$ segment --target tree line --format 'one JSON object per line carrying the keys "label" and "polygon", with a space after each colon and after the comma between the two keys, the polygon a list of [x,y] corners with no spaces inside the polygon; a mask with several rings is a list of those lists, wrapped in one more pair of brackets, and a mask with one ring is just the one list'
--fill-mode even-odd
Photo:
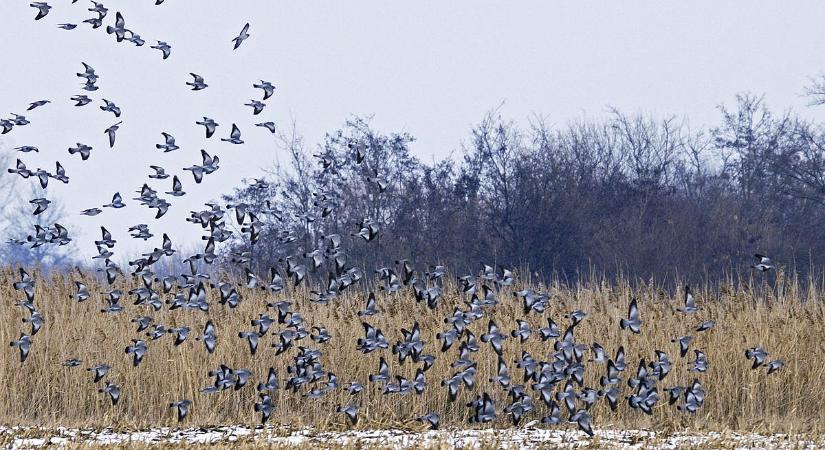
{"label": "tree line", "polygon": [[[570,281],[592,271],[610,276],[708,278],[746,269],[754,262],[753,253],[767,254],[782,267],[804,274],[823,266],[823,222],[825,199],[825,128],[791,113],[774,114],[757,95],[741,94],[732,108],[721,107],[718,126],[696,131],[674,117],[660,119],[612,110],[606,119],[580,120],[555,128],[538,119],[523,127],[493,111],[474,126],[459,156],[427,165],[409,151],[415,137],[403,132],[381,132],[372,127],[368,118],[354,117],[311,149],[293,129],[278,135],[289,160],[274,166],[266,183],[251,183],[225,196],[229,203],[242,203],[263,218],[261,237],[254,246],[242,238],[230,241],[229,253],[249,252],[255,266],[265,270],[286,257],[323,247],[323,237],[339,233],[347,243],[349,260],[370,271],[405,258],[420,266],[441,263],[460,273],[475,273],[483,263],[526,268],[544,278],[557,276]],[[364,218],[375,221],[381,229],[376,243],[365,244],[354,234]]]}

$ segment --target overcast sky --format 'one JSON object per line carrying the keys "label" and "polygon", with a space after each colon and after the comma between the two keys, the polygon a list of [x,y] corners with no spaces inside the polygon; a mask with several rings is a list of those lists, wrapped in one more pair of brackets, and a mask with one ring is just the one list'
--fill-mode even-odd
{"label": "overcast sky", "polygon": [[[78,23],[91,16],[88,1],[53,0],[50,14],[38,22],[28,0],[0,2],[0,29],[3,37],[0,116],[24,112],[29,102],[47,98],[54,103],[26,114],[32,124],[0,137],[0,147],[38,146],[42,153],[20,156],[29,166],[53,170],[55,160],[62,161],[71,179],[70,185],[51,184],[46,196],[62,199],[69,215],[66,221],[83,255],[94,254],[99,225],[106,225],[119,241],[120,256],[160,245],[158,240],[144,244],[127,237],[126,227],[145,221],[158,236],[167,230],[177,244],[199,242],[200,228],[184,221],[187,212],[261,172],[278,156],[273,136],[253,123],[268,120],[287,126],[292,119],[312,146],[354,114],[375,116],[373,124],[383,131],[405,130],[417,137],[412,151],[426,162],[444,157],[457,150],[473,124],[499,104],[505,117],[524,123],[534,114],[544,115],[550,124],[561,125],[572,119],[603,115],[608,104],[625,111],[689,117],[694,128],[717,123],[719,103],[730,103],[737,92],[764,94],[770,106],[821,118],[824,111],[807,108],[800,94],[809,77],[825,71],[825,40],[821,28],[825,2],[715,2],[529,2],[449,1],[397,2],[168,0],[156,7],[153,0],[104,0],[112,23],[117,9],[125,15],[127,25],[148,42],[138,49],[84,23],[71,32],[56,28],[60,22]],[[174,199],[169,215],[156,222],[151,211],[130,201],[125,209],[90,217],[79,216],[80,210],[108,203],[116,190],[128,198],[147,180],[150,164],[158,164],[181,176],[187,196]],[[200,162],[200,148],[221,156],[221,169],[196,186],[182,167]],[[254,117],[244,103],[261,95],[251,84],[265,78],[279,87],[263,113]],[[100,77],[98,93],[81,91],[81,60],[93,65]],[[182,149],[166,155],[155,149],[163,130],[174,135]],[[222,125],[210,141],[194,122],[206,115]],[[246,145],[235,146],[222,142],[234,121],[241,128]],[[95,147],[86,163],[66,151],[78,141]],[[188,91],[189,71],[202,75],[210,87],[200,92]],[[114,149],[109,149],[103,131],[118,120],[123,121]],[[101,98],[112,100],[124,110],[120,120],[99,108]],[[248,21],[251,37],[235,52],[231,40]],[[159,52],[148,47],[161,39],[173,45],[172,56],[164,62]],[[75,109],[68,97],[88,93],[95,103]],[[150,183],[159,191],[170,190],[171,180]]]}

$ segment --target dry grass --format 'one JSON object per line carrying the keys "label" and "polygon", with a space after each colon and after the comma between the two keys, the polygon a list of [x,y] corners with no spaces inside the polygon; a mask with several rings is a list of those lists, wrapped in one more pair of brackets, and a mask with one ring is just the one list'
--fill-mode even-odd
{"label": "dry grass", "polygon": [[[265,303],[288,297],[305,319],[306,329],[319,324],[328,328],[334,339],[320,346],[307,339],[298,344],[321,349],[324,368],[337,374],[343,384],[354,379],[365,384],[365,392],[354,398],[341,389],[315,401],[280,389],[273,398],[278,406],[271,423],[295,427],[311,426],[323,431],[348,428],[335,406],[356,400],[361,402],[358,427],[423,429],[413,419],[432,410],[441,414],[443,426],[466,427],[469,410],[463,405],[484,389],[495,397],[499,418],[491,427],[510,427],[503,411],[506,395],[486,379],[495,373],[496,356],[486,343],[473,357],[479,364],[476,390],[460,390],[458,401],[450,405],[440,381],[455,372],[449,364],[457,358],[458,346],[441,355],[435,334],[447,328],[442,319],[465,300],[448,281],[438,308],[432,311],[407,293],[395,295],[378,294],[380,313],[366,321],[382,329],[391,344],[401,337],[399,329],[419,321],[427,352],[439,356],[434,367],[425,374],[429,385],[423,395],[384,395],[366,380],[377,368],[379,354],[388,358],[392,373],[412,377],[416,366],[408,362],[400,367],[388,349],[363,356],[356,348],[356,338],[364,334],[357,313],[367,296],[351,291],[328,306],[313,304],[304,290],[278,296],[242,289],[243,301],[235,311],[220,306],[213,297],[209,314],[184,310],[151,312],[124,297],[124,313],[102,314],[102,294],[80,304],[69,298],[78,275],[37,278],[35,303],[46,319],[46,325],[35,337],[30,359],[21,364],[16,351],[7,344],[29,326],[20,321],[27,313],[12,302],[23,297],[10,286],[18,277],[10,267],[0,272],[0,294],[5,300],[0,308],[0,342],[6,343],[0,357],[0,424],[46,427],[65,426],[133,428],[177,425],[168,402],[185,398],[195,402],[185,425],[255,424],[260,418],[252,409],[257,398],[254,385],[264,377],[270,365],[278,369],[282,382],[296,349],[275,357],[272,330],[263,338],[257,355],[251,358],[246,342],[236,337],[239,330],[251,330],[250,320],[266,310]],[[594,426],[662,430],[726,430],[820,434],[825,428],[825,348],[822,288],[780,278],[774,285],[731,282],[694,289],[701,311],[688,317],[674,310],[681,305],[681,292],[667,292],[650,284],[632,288],[626,283],[586,282],[570,287],[559,285],[538,288],[552,294],[551,307],[543,314],[532,313],[527,319],[534,328],[546,326],[546,317],[552,317],[564,328],[563,313],[580,308],[589,314],[576,331],[577,343],[600,342],[612,356],[620,344],[627,349],[628,376],[642,356],[649,361],[657,348],[668,352],[675,366],[662,385],[687,384],[696,376],[687,369],[692,353],[682,360],[671,338],[688,333],[702,320],[714,319],[717,328],[699,334],[692,347],[704,350],[711,365],[707,373],[697,375],[707,390],[706,404],[696,415],[681,413],[662,400],[650,417],[631,409],[623,402],[615,413],[601,401],[593,408]],[[193,334],[181,347],[173,347],[171,335],[152,342],[143,364],[134,369],[123,349],[138,335],[130,319],[139,314],[153,315],[156,324],[192,327]],[[255,377],[245,389],[208,395],[198,392],[213,380],[206,373],[220,364],[251,369]],[[553,343],[542,343],[535,335],[523,344],[508,338],[504,352],[515,382],[522,377],[513,360],[525,349],[538,360],[548,360]],[[113,407],[97,389],[85,368],[104,361],[114,367],[106,379],[119,383],[123,391],[120,404]],[[521,306],[508,289],[503,289],[491,316],[507,332],[515,328],[515,318],[523,318]],[[757,344],[787,363],[782,371],[767,377],[765,370],[752,370],[742,351]],[[643,320],[642,334],[632,335],[617,326],[632,297],[638,298]],[[210,356],[196,339],[208,317],[215,322],[219,339],[217,351]],[[586,385],[595,387],[604,367],[587,364]],[[536,409],[524,420],[540,419],[547,410],[535,396]],[[69,369],[60,364],[72,356],[84,360],[81,367]],[[486,318],[469,326],[478,337],[486,331]],[[95,293],[108,289],[89,277],[84,280]],[[131,282],[120,281],[117,286],[127,292]]]}

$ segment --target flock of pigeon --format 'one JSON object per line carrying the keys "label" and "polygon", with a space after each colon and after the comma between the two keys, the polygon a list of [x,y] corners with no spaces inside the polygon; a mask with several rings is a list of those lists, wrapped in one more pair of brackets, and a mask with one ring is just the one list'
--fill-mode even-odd
{"label": "flock of pigeon", "polygon": [[[377,371],[366,379],[340,383],[337,375],[324,368],[322,347],[335,339],[322,324],[308,324],[283,295],[301,284],[309,285],[312,302],[331,306],[345,290],[367,279],[362,270],[349,264],[341,234],[321,236],[316,249],[286,257],[264,277],[250,269],[250,252],[231,253],[231,262],[244,266],[245,280],[215,280],[205,268],[221,259],[214,246],[234,237],[227,224],[234,218],[243,238],[254,246],[264,228],[263,215],[280,222],[282,213],[268,201],[252,212],[249,205],[210,203],[185,219],[204,230],[204,251],[187,257],[181,273],[158,277],[151,267],[176,253],[170,238],[163,233],[161,245],[129,263],[131,276],[140,286],[125,293],[134,300],[132,305],[121,304],[124,293],[112,285],[127,275],[111,260],[116,241],[104,226],[96,244],[98,269],[111,289],[97,294],[81,281],[75,281],[74,301],[83,302],[102,294],[106,300],[100,314],[119,314],[131,308],[148,311],[133,318],[138,335],[125,350],[133,366],[139,367],[155,341],[169,334],[177,347],[195,333],[188,327],[167,327],[154,321],[152,313],[163,309],[199,312],[205,317],[202,333],[195,337],[210,355],[224,341],[217,336],[236,334],[254,356],[264,336],[272,336],[275,358],[293,349],[287,377],[281,378],[273,367],[265,375],[221,364],[209,373],[210,383],[201,390],[202,396],[228,390],[239,391],[257,379],[258,400],[253,407],[265,423],[275,410],[272,393],[281,388],[314,400],[344,388],[354,400],[337,408],[353,425],[358,421],[359,395],[366,389],[378,389],[385,395],[421,394],[431,387],[426,374],[439,358],[448,358],[457,344],[457,359],[450,362],[454,375],[439,381],[449,402],[455,402],[461,389],[474,392],[478,372],[475,352],[494,352],[498,360],[497,371],[488,375],[491,389],[503,389],[510,401],[501,408],[486,389],[468,403],[471,424],[495,421],[499,414],[509,415],[515,426],[534,409],[534,402],[543,402],[548,413],[540,419],[545,424],[573,423],[592,436],[590,408],[602,400],[614,411],[622,404],[648,415],[663,397],[682,412],[693,413],[703,406],[706,390],[697,376],[689,385],[667,385],[666,378],[676,364],[664,350],[657,350],[649,362],[643,357],[634,373],[623,374],[628,370],[622,345],[609,353],[601,344],[576,342],[575,331],[588,314],[580,309],[566,314],[564,327],[545,315],[552,297],[532,289],[516,290],[512,271],[485,265],[478,274],[458,277],[458,285],[466,303],[444,319],[445,329],[436,335],[441,347],[426,346],[417,323],[401,331],[401,337],[392,346],[381,330],[369,324],[370,317],[382,313],[377,295],[390,296],[406,291],[433,310],[438,306],[448,269],[437,265],[418,272],[407,259],[375,270],[379,289],[368,294],[364,308],[356,313],[365,333],[355,344],[362,354],[377,353]],[[251,325],[253,329],[219,333],[208,314],[212,308],[234,309],[243,301],[244,288],[267,291],[273,300]],[[26,296],[15,304],[29,312],[24,321],[31,327],[10,345],[18,351],[22,363],[37,347],[35,337],[48,321],[35,304],[36,280],[22,267],[13,288]],[[34,234],[9,240],[10,245],[66,245],[72,240],[66,227],[56,224],[46,227],[35,226]],[[513,362],[523,376],[512,374],[502,347],[507,339],[548,341],[548,355],[534,356],[525,351]],[[7,172],[36,180],[44,190],[52,179],[68,184],[69,178],[58,160],[54,174],[43,169],[30,170],[21,159]],[[488,316],[499,302],[520,300],[524,315],[508,333]],[[116,360],[87,366],[95,384],[106,381],[99,389],[116,406],[125,387],[105,378]],[[133,200],[163,216],[172,205],[146,182]],[[353,227],[354,245],[375,245],[381,229],[378,222],[366,217]],[[768,361],[768,352],[759,346],[744,351],[754,370],[763,366],[769,375],[783,368],[782,360]],[[119,41],[142,46],[144,41],[126,26],[121,12],[105,30]],[[202,163],[181,169],[191,172],[196,183],[218,170],[220,159],[201,149]],[[644,321],[635,298],[617,325],[629,333],[640,334]],[[316,217],[326,217],[337,205],[334,190],[314,192]],[[179,175],[168,175],[163,167],[152,165],[151,180],[172,179],[171,198],[185,195]],[[276,87],[263,80],[253,86],[263,91],[262,100],[249,101],[254,116],[262,112]],[[690,371],[700,374],[707,371],[709,363],[703,350],[693,348],[694,359],[686,362]],[[96,93],[98,77],[93,67],[84,63],[82,90]],[[196,401],[192,399],[169,400],[180,421],[184,421]],[[398,366],[410,363],[418,366],[411,380],[392,373],[390,361],[397,356]],[[363,165],[370,148],[364,142],[352,141],[349,145],[355,163]],[[100,29],[109,10],[93,0],[93,17],[83,22]],[[690,316],[700,310],[689,287],[684,288],[684,305],[678,313]],[[23,115],[0,120],[4,134],[30,123]],[[331,179],[336,175],[336,160],[329,155],[317,154],[318,163]],[[680,359],[688,358],[694,335],[675,336]],[[155,236],[146,223],[128,228],[131,238],[147,240]],[[164,131],[157,149],[167,152],[179,150],[172,135]],[[67,151],[87,161],[93,148],[79,142]],[[196,124],[204,127],[206,139],[212,138],[219,124],[206,116]],[[113,101],[102,99],[100,109],[119,118],[122,110]],[[438,429],[441,416],[430,411],[416,419]],[[367,179],[377,194],[384,192],[389,184],[377,175]],[[602,372],[597,388],[585,385],[585,370]],[[31,199],[35,216],[50,207],[48,198]],[[122,209],[128,205],[117,192],[103,208]],[[759,254],[754,268],[765,272],[774,268],[769,258]],[[486,332],[477,339],[469,325],[487,318]],[[225,143],[243,144],[239,127],[235,123]],[[284,246],[298,239],[286,228],[275,235]],[[34,2],[39,21],[48,15],[51,8],[46,2]],[[192,73],[191,90],[207,89],[205,78]],[[235,50],[250,36],[248,23],[233,41]],[[533,314],[548,322],[545,328],[532,328],[526,319]],[[86,95],[76,95],[70,98],[80,108],[94,101]],[[714,329],[714,321],[704,321],[693,329],[696,334]],[[105,130],[113,148],[120,121]],[[312,284],[311,273],[329,273],[323,285]],[[171,45],[158,41],[164,60],[171,55]],[[84,362],[74,357],[62,363],[69,368],[80,367]],[[80,212],[90,217],[101,213],[102,208],[93,207]],[[49,104],[48,99],[31,103],[29,111]],[[40,151],[31,145],[15,149],[22,153]],[[274,122],[256,124],[274,132]],[[61,29],[74,30],[76,24],[60,24]],[[255,179],[255,186],[266,187],[268,182]],[[298,345],[307,338],[313,343]],[[209,301],[214,294],[218,304]]]}

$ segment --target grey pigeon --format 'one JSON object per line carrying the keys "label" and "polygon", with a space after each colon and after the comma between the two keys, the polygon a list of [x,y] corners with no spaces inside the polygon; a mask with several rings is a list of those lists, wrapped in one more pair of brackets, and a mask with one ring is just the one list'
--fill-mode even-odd
{"label": "grey pigeon", "polygon": [[758,253],[754,255],[758,262],[750,267],[761,272],[765,272],[774,269],[774,265],[771,264],[771,259],[764,255]]}
{"label": "grey pigeon", "polygon": [[132,319],[131,322],[139,325],[136,331],[138,333],[143,331],[149,327],[153,321],[152,317],[146,316],[139,316]]}
{"label": "grey pigeon", "polygon": [[620,326],[623,330],[629,328],[632,332],[636,334],[640,333],[641,320],[640,320],[638,308],[636,299],[632,299],[629,306],[627,319],[620,319]]}
{"label": "grey pigeon", "polygon": [[38,13],[35,18],[35,20],[40,20],[48,14],[51,7],[48,3],[44,2],[34,2],[29,5],[32,7],[38,9]]}
{"label": "grey pigeon", "polygon": [[83,63],[84,69],[84,73],[77,73],[76,75],[81,78],[86,78],[87,82],[94,83],[99,79],[98,75],[96,73],[95,69],[91,66],[84,62]]}
{"label": "grey pigeon", "polygon": [[126,32],[128,31],[125,27],[125,20],[120,12],[116,12],[116,17],[115,26],[107,26],[106,30],[107,34],[115,34],[117,42],[123,41],[126,37]]}
{"label": "grey pigeon", "polygon": [[576,310],[565,314],[565,318],[570,319],[572,324],[574,327],[580,323],[587,315],[587,313],[581,310]]}
{"label": "grey pigeon", "polygon": [[131,33],[131,35],[127,40],[132,43],[139,47],[139,46],[143,46],[145,44],[145,40],[142,39],[139,34],[133,33]]}
{"label": "grey pigeon", "polygon": [[250,37],[248,33],[249,27],[250,27],[249,23],[246,23],[237,37],[233,38],[234,44],[233,50],[237,50],[243,41]]}
{"label": "grey pigeon", "polygon": [[113,148],[115,143],[116,135],[117,130],[118,131],[119,127],[122,123],[122,121],[119,122],[111,126],[104,131],[104,133],[108,135],[109,145],[110,143],[110,148]]}
{"label": "grey pigeon", "polygon": [[185,326],[177,327],[171,328],[167,331],[174,334],[175,338],[174,345],[177,346],[181,345],[187,338],[190,332],[190,328]]}
{"label": "grey pigeon", "polygon": [[209,354],[214,353],[217,343],[217,337],[215,333],[215,329],[214,324],[211,320],[208,320],[204,328],[203,335],[195,339],[203,342]]}
{"label": "grey pigeon", "polygon": [[593,343],[591,347],[591,351],[593,354],[593,358],[589,360],[589,362],[602,363],[606,363],[607,359],[606,353],[604,349],[601,345],[597,343]]}
{"label": "grey pigeon", "polygon": [[678,311],[685,313],[693,313],[698,311],[695,301],[694,296],[693,296],[689,286],[685,286],[685,290],[684,301],[685,305],[684,308],[677,308],[677,312]]}
{"label": "grey pigeon", "polygon": [[88,104],[92,101],[88,96],[84,95],[75,95],[70,98],[71,101],[78,102],[73,106],[77,107],[84,106]]}
{"label": "grey pigeon", "polygon": [[3,128],[0,134],[6,134],[10,132],[13,128],[15,124],[11,121],[7,119],[0,119],[0,125]]}
{"label": "grey pigeon", "polygon": [[97,13],[100,17],[101,19],[106,17],[108,10],[102,3],[99,3],[93,0],[91,2],[94,6],[91,8],[87,9],[88,11]]}
{"label": "grey pigeon", "polygon": [[677,410],[694,413],[703,405],[705,394],[704,389],[698,380],[695,378],[690,387],[684,389],[685,403],[677,406]]}
{"label": "grey pigeon", "polygon": [[267,81],[261,80],[260,84],[253,84],[254,89],[255,88],[264,90],[264,95],[263,100],[266,100],[272,96],[275,90],[275,86],[271,83]]}
{"label": "grey pigeon", "polygon": [[104,102],[104,106],[100,106],[100,109],[107,112],[112,112],[118,119],[121,115],[121,109],[114,103],[104,98],[102,101]]}
{"label": "grey pigeon", "polygon": [[711,320],[708,320],[701,323],[696,327],[695,331],[697,332],[701,332],[712,329],[716,325],[715,321]]}
{"label": "grey pigeon", "polygon": [[97,391],[99,392],[108,394],[110,398],[112,405],[117,405],[120,398],[121,392],[120,387],[113,383],[107,381],[105,386]]}
{"label": "grey pigeon", "polygon": [[525,342],[529,338],[532,333],[532,330],[527,322],[519,319],[517,319],[517,329],[511,332],[511,336],[515,338],[519,338],[520,342]]}
{"label": "grey pigeon", "polygon": [[194,73],[189,73],[195,80],[191,82],[186,82],[186,85],[191,86],[194,91],[205,89],[208,85],[204,82],[204,78]]}
{"label": "grey pigeon", "polygon": [[493,320],[490,320],[488,324],[488,332],[482,335],[481,338],[482,342],[488,343],[489,342],[495,352],[500,356],[502,355],[502,346],[503,340],[507,338],[507,336],[500,332],[499,329]]}
{"label": "grey pigeon", "polygon": [[34,298],[34,294],[35,280],[23,267],[19,268],[19,273],[21,280],[18,282],[14,282],[12,286],[15,290],[22,291],[26,295],[28,302],[33,302]]}
{"label": "grey pigeon", "polygon": [[227,142],[238,145],[238,144],[242,144],[245,142],[241,138],[241,133],[237,125],[233,123],[232,130],[230,134],[230,138],[221,138],[222,141]]}
{"label": "grey pigeon", "polygon": [[189,408],[193,402],[187,399],[183,399],[185,400],[176,401],[169,404],[169,408],[175,408],[177,413],[177,418],[178,422],[182,422],[187,416],[189,412]]}
{"label": "grey pigeon", "polygon": [[767,374],[771,374],[781,369],[785,364],[783,360],[773,360],[768,363],[767,368]]}
{"label": "grey pigeon", "polygon": [[694,350],[696,358],[692,363],[691,371],[700,372],[706,372],[708,368],[708,362],[706,356],[702,351],[696,349]]}
{"label": "grey pigeon", "polygon": [[43,106],[49,103],[52,103],[48,100],[41,100],[33,102],[32,101],[26,111],[30,111],[41,106]]}
{"label": "grey pigeon", "polygon": [[364,386],[360,383],[353,381],[354,382],[350,382],[346,387],[346,390],[351,394],[349,395],[354,395],[359,393],[363,391]]}
{"label": "grey pigeon", "polygon": [[265,424],[270,417],[275,408],[271,396],[264,392],[258,394],[261,398],[260,402],[254,404],[254,411],[261,413],[261,422]]}
{"label": "grey pigeon", "polygon": [[196,121],[196,124],[204,126],[206,131],[206,138],[211,138],[219,124],[212,119],[204,116],[202,121]]}
{"label": "grey pigeon", "polygon": [[511,379],[510,375],[509,370],[504,360],[499,355],[498,360],[498,366],[497,375],[489,379],[490,382],[494,382],[500,384],[501,387],[505,389],[509,387],[511,383]]}
{"label": "grey pigeon", "polygon": [[612,411],[616,411],[618,407],[619,395],[619,390],[614,386],[598,391],[597,394],[598,396],[603,397],[608,401],[608,405]]}
{"label": "grey pigeon", "polygon": [[253,331],[249,332],[239,332],[238,334],[239,338],[247,340],[249,347],[251,355],[255,355],[257,351],[258,343],[260,335],[256,332]]}
{"label": "grey pigeon", "polygon": [[390,376],[389,367],[386,361],[383,356],[379,358],[379,369],[377,374],[370,374],[368,377],[369,381],[374,383],[377,382],[386,382],[390,380]]}
{"label": "grey pigeon", "polygon": [[24,323],[29,323],[31,326],[31,330],[30,335],[33,336],[37,334],[37,333],[42,327],[45,321],[44,317],[39,312],[35,311],[31,311],[30,317],[22,319]]}
{"label": "grey pigeon", "polygon": [[116,209],[120,209],[125,207],[126,205],[123,203],[122,198],[119,192],[117,192],[113,195],[111,203],[103,205],[103,207],[108,207]]}
{"label": "grey pigeon", "polygon": [[370,292],[367,301],[365,309],[358,311],[357,315],[361,317],[365,316],[369,316],[377,314],[378,312],[376,305],[376,301],[374,292]]}
{"label": "grey pigeon", "polygon": [[262,127],[268,129],[272,134],[276,133],[277,129],[275,123],[270,121],[265,122],[257,123],[256,122],[255,126]]}
{"label": "grey pigeon", "polygon": [[279,388],[278,381],[277,373],[274,368],[270,367],[268,373],[267,378],[265,383],[259,383],[256,389],[260,392],[274,391]]}
{"label": "grey pigeon", "polygon": [[357,424],[358,418],[357,414],[358,414],[358,405],[348,405],[346,406],[338,406],[336,410],[339,413],[344,413],[352,425]]}
{"label": "grey pigeon", "polygon": [[64,366],[70,368],[78,367],[82,364],[82,360],[75,358],[71,358],[66,360],[61,364]]}
{"label": "grey pigeon", "polygon": [[154,170],[156,172],[153,174],[151,174],[147,177],[154,179],[165,179],[169,177],[170,176],[166,173],[164,168],[160,166],[155,165],[151,165],[150,168]]}
{"label": "grey pigeon", "polygon": [[140,339],[132,339],[132,345],[126,347],[125,352],[127,354],[132,354],[133,358],[133,366],[136,367],[141,363],[148,349],[148,347],[145,341]]}
{"label": "grey pigeon", "polygon": [[18,348],[20,356],[20,361],[23,362],[26,360],[30,352],[32,343],[31,336],[21,332],[20,338],[17,340],[11,342],[9,346]]}
{"label": "grey pigeon", "polygon": [[243,106],[249,106],[253,108],[253,115],[257,115],[262,112],[266,105],[266,104],[260,101],[254,100],[249,100],[251,101]]}
{"label": "grey pigeon", "polygon": [[152,49],[156,49],[161,51],[163,55],[163,59],[165,60],[166,59],[170,56],[171,52],[171,46],[165,42],[161,41],[157,41],[157,45],[151,46]]}
{"label": "grey pigeon", "polygon": [[745,351],[745,355],[748,360],[752,359],[753,361],[752,369],[755,369],[764,364],[769,353],[759,346],[750,348]]}
{"label": "grey pigeon", "polygon": [[579,429],[586,433],[587,435],[592,437],[594,434],[591,425],[591,417],[589,413],[585,410],[578,410],[575,414],[571,415],[570,420],[571,423],[575,423],[578,425]]}
{"label": "grey pigeon", "polygon": [[71,296],[76,299],[79,303],[89,299],[91,295],[86,284],[78,281],[74,281],[77,291],[78,292]]}
{"label": "grey pigeon", "polygon": [[83,23],[89,23],[92,27],[94,29],[100,28],[103,24],[103,20],[99,17],[94,17],[83,20]]}
{"label": "grey pigeon", "polygon": [[10,119],[16,126],[24,126],[30,124],[30,121],[27,120],[25,116],[12,113],[14,117]]}
{"label": "grey pigeon", "polygon": [[105,377],[108,372],[112,367],[107,364],[99,364],[87,369],[87,371],[93,372],[94,377],[93,382],[96,383],[100,381],[104,377]]}
{"label": "grey pigeon", "polygon": [[558,325],[554,322],[552,318],[548,318],[548,327],[543,328],[539,329],[539,334],[543,342],[551,338],[557,338],[561,336],[560,331]]}
{"label": "grey pigeon", "polygon": [[45,211],[48,207],[51,201],[45,198],[37,198],[29,201],[30,203],[36,206],[36,208],[32,215],[38,215]]}
{"label": "grey pigeon", "polygon": [[432,412],[425,415],[419,417],[415,420],[428,424],[431,430],[436,430],[439,428],[440,416],[436,413]]}
{"label": "grey pigeon", "polygon": [[551,400],[550,399],[548,407],[549,409],[549,414],[542,418],[541,422],[546,424],[557,425],[562,422],[561,411],[558,405],[555,401]]}
{"label": "grey pigeon", "polygon": [[179,149],[180,147],[176,145],[174,137],[166,132],[162,132],[165,142],[164,144],[156,144],[156,148],[164,150],[164,153],[170,152]]}
{"label": "grey pigeon", "polygon": [[182,185],[177,175],[176,175],[174,176],[173,177],[173,187],[172,191],[168,191],[165,193],[176,197],[185,195],[185,193],[182,189]]}
{"label": "grey pigeon", "polygon": [[79,153],[83,161],[88,160],[92,147],[81,143],[76,143],[76,147],[70,147],[68,150],[69,154],[73,155]]}

